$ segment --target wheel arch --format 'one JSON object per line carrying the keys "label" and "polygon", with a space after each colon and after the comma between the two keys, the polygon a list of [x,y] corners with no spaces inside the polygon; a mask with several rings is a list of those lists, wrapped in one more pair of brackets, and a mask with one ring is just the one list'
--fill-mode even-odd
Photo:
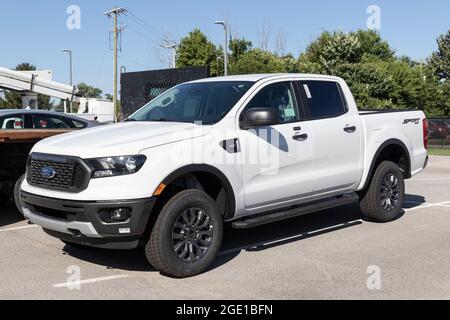
{"label": "wheel arch", "polygon": [[370,183],[376,170],[380,164],[384,161],[391,161],[397,164],[401,169],[403,173],[405,179],[411,178],[411,159],[409,151],[405,144],[401,140],[397,139],[389,139],[380,146],[375,153],[370,166],[366,181],[362,190],[366,190]]}
{"label": "wheel arch", "polygon": [[[227,177],[220,170],[213,166],[205,164],[192,164],[180,168],[174,171],[165,178],[162,182],[165,186],[169,186],[176,182],[180,178],[192,177],[203,187],[205,192],[211,195],[210,192],[210,183],[215,184],[219,183],[225,194],[225,198],[220,201],[226,201],[226,209],[224,213],[224,219],[229,219],[234,216],[236,209],[236,201],[233,188]],[[217,197],[220,197],[221,190],[218,190],[219,194],[213,196],[214,200],[218,201]],[[194,187],[198,189],[200,187]]]}

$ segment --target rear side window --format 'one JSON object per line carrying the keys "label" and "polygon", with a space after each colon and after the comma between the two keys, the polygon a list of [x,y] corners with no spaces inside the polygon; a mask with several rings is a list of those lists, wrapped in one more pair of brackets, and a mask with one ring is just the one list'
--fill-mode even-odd
{"label": "rear side window", "polygon": [[339,116],[347,112],[347,109],[339,84],[331,81],[302,81],[300,84],[300,88],[305,98],[308,118],[313,119],[330,118]]}
{"label": "rear side window", "polygon": [[20,129],[24,129],[24,116],[21,114],[17,115],[15,115],[5,116],[0,118],[0,128],[6,130]]}
{"label": "rear side window", "polygon": [[67,121],[69,121],[71,123],[73,127],[78,129],[82,129],[86,127],[86,124],[82,122],[72,119],[68,118]]}
{"label": "rear side window", "polygon": [[63,129],[70,128],[66,122],[61,118],[57,116],[48,115],[34,114],[32,116],[32,123],[33,129]]}

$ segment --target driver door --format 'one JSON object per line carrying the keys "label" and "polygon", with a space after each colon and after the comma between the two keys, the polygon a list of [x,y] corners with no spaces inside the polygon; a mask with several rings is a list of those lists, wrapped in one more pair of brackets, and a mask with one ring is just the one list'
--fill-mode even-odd
{"label": "driver door", "polygon": [[290,203],[308,195],[312,192],[313,144],[310,138],[308,124],[300,122],[300,116],[293,86],[291,82],[279,82],[269,84],[259,90],[242,112],[241,117],[249,108],[262,107],[269,107],[277,109],[280,115],[278,124],[268,127],[259,127],[240,131],[240,144],[243,158],[242,169],[242,176],[245,193],[245,202],[247,209],[252,209]]}

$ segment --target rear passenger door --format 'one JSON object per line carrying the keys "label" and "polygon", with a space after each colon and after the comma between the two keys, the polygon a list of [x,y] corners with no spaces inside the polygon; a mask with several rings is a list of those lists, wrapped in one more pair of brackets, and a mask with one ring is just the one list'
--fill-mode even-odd
{"label": "rear passenger door", "polygon": [[313,131],[314,155],[314,171],[315,179],[313,183],[313,191],[317,194],[327,194],[331,195],[353,190],[359,182],[361,175],[361,164],[363,128],[357,111],[350,110],[339,82],[321,80],[297,81],[299,93],[305,107],[306,121],[310,123]]}

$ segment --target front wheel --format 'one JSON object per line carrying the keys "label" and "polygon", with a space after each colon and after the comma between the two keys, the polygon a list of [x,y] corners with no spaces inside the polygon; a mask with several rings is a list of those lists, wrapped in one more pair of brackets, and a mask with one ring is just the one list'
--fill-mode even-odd
{"label": "front wheel", "polygon": [[402,213],[402,208],[405,192],[405,186],[403,174],[398,165],[389,161],[385,161],[380,164],[376,170],[368,189],[362,197],[360,204],[361,209],[365,217],[374,222],[390,222],[400,217]]}
{"label": "front wheel", "polygon": [[216,257],[220,249],[223,235],[223,220],[215,201],[204,192],[197,190],[187,190],[179,193],[169,200],[162,209],[155,223],[149,239],[145,247],[146,256],[151,265],[163,274],[178,278],[191,277],[202,273],[208,269]]}

